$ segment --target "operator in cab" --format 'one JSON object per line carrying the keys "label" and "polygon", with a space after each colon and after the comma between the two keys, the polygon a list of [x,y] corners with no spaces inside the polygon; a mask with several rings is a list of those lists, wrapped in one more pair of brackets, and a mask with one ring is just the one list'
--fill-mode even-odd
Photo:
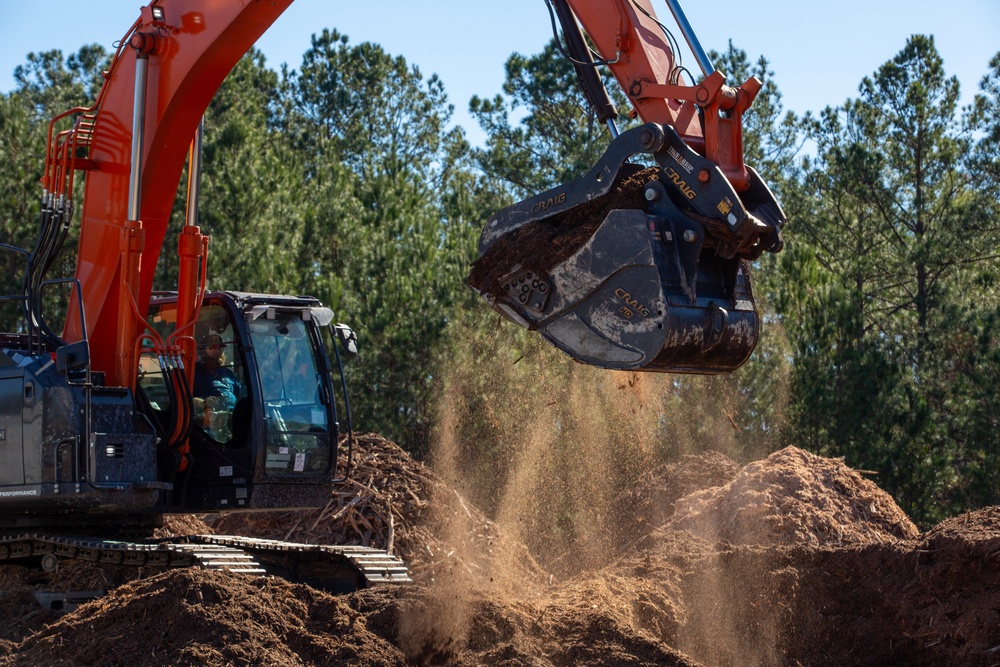
{"label": "operator in cab", "polygon": [[226,361],[223,342],[220,336],[216,334],[210,334],[199,347],[199,359],[196,363],[193,394],[196,398],[207,399],[217,397],[222,400],[212,401],[218,404],[216,409],[223,409],[231,412],[235,406],[239,389],[239,382],[232,370],[226,366]]}
{"label": "operator in cab", "polygon": [[225,351],[226,346],[219,334],[209,334],[199,346],[199,358],[196,364],[193,390],[195,414],[201,416],[201,424],[206,434],[219,442],[228,442],[232,436],[232,416],[241,392],[240,383],[235,373],[227,364]]}

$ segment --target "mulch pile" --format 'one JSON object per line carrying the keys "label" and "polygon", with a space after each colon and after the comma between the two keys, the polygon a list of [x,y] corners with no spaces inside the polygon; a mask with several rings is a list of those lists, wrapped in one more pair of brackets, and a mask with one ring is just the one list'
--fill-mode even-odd
{"label": "mulch pile", "polygon": [[[292,512],[269,512],[234,514],[205,518],[212,533],[241,535],[314,544],[360,545],[381,548],[405,560],[414,578],[431,577],[436,570],[456,566],[471,571],[482,570],[495,545],[508,542],[498,527],[425,465],[412,459],[396,444],[376,434],[357,436],[352,474],[346,483],[333,491],[330,500],[323,509]],[[528,579],[544,577],[534,560],[522,545],[506,545],[518,550],[519,576]]]}
{"label": "mulch pile", "polygon": [[792,446],[748,465],[725,485],[692,493],[677,504],[669,527],[687,530],[706,538],[736,544],[787,545],[825,545],[879,544],[917,537],[919,531],[888,494],[853,470],[846,467],[841,460],[825,459]]}
{"label": "mulch pile", "polygon": [[[742,468],[714,451],[648,471],[616,509],[636,528],[633,541],[614,563],[555,580],[497,526],[426,468],[374,434],[362,439],[354,486],[334,489],[329,506],[312,512],[231,516],[187,524],[171,522],[164,530],[193,528],[313,541],[339,538],[391,548],[412,562],[418,583],[335,597],[300,584],[196,570],[133,573],[133,579],[119,582],[102,573],[109,594],[61,617],[31,606],[30,591],[53,583],[19,566],[0,566],[0,665],[388,665],[429,664],[535,666],[564,665],[987,665],[1000,663],[1000,508],[988,508],[950,519],[922,535],[875,484],[844,464],[790,447]],[[57,576],[70,577],[73,567],[64,563]]]}

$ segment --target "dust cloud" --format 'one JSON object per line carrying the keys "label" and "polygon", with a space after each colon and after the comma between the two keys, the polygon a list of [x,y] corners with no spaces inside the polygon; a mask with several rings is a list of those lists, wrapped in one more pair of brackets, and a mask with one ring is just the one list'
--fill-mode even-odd
{"label": "dust cloud", "polygon": [[[450,573],[447,582],[436,581],[425,602],[434,608],[411,628],[407,620],[400,627],[425,640],[430,636],[442,646],[456,646],[466,642],[473,601],[485,596],[510,603],[527,600],[543,593],[520,579],[510,559],[521,553],[508,545],[522,545],[535,557],[553,585],[572,583],[579,575],[609,567],[652,531],[651,515],[670,516],[675,499],[637,491],[637,481],[691,453],[717,448],[738,454],[740,434],[733,421],[733,394],[721,380],[602,370],[580,365],[512,326],[500,322],[491,334],[464,332],[452,337],[458,347],[449,361],[438,413],[439,428],[430,455],[431,466],[447,483],[494,520],[499,537],[481,566]],[[438,529],[447,543],[450,530],[458,534],[471,529],[450,517]],[[593,590],[580,597],[585,600],[603,600],[613,594]],[[692,490],[719,476],[715,469],[701,476]],[[735,471],[735,463],[720,455],[733,468],[716,481],[722,483]],[[713,601],[724,599],[714,590],[705,593]],[[647,488],[662,489],[662,476]],[[614,578],[612,574],[600,578],[604,585]],[[712,621],[716,631],[722,614]]]}

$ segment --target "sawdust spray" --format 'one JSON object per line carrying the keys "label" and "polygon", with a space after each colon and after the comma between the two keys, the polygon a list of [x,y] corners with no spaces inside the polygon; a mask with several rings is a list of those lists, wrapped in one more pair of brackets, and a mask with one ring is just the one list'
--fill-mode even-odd
{"label": "sawdust spray", "polygon": [[[628,551],[637,536],[628,514],[620,511],[628,502],[628,493],[642,473],[685,454],[712,448],[740,457],[742,446],[731,403],[736,398],[723,381],[629,372],[611,372],[575,363],[536,335],[499,321],[495,327],[469,326],[450,335],[455,342],[442,380],[437,435],[429,461],[438,474],[495,521],[500,537],[480,567],[456,567],[431,593],[433,610],[425,609],[420,623],[401,622],[401,633],[410,633],[425,651],[428,636],[443,647],[464,645],[476,589],[513,601],[541,593],[536,586],[525,584],[511,558],[524,558],[524,546],[555,583],[606,566]],[[444,540],[470,528],[451,516],[435,528]]]}
{"label": "sawdust spray", "polygon": [[[478,582],[465,564],[464,553],[457,558],[446,558],[447,566],[434,577],[430,594],[401,605],[399,623],[399,644],[409,660],[446,664],[464,648],[472,613],[473,598],[470,594]],[[446,511],[453,504],[432,496],[430,521],[434,531],[444,544],[459,545],[465,542],[460,538],[473,530],[472,520],[460,513],[456,514]],[[450,468],[455,452],[453,433],[454,411],[444,408],[440,415],[440,436],[437,443],[437,452],[442,470]]]}
{"label": "sawdust spray", "polygon": [[[576,364],[536,336],[505,324],[492,329],[474,326],[453,337],[458,343],[447,370],[438,418],[439,428],[431,459],[434,470],[494,519],[503,538],[527,546],[541,566],[558,578],[604,564],[618,552],[620,543],[627,539],[628,525],[621,525],[615,516],[616,498],[628,484],[665,454],[662,428],[671,387],[669,377],[606,371]],[[486,580],[493,586],[524,590],[516,581],[506,581],[510,569],[502,562],[509,550],[498,545]]]}

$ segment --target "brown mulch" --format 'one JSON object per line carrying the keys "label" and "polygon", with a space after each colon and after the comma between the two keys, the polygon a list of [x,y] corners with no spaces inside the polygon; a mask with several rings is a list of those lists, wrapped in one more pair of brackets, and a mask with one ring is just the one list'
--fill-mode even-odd
{"label": "brown mulch", "polygon": [[194,515],[169,515],[164,518],[164,522],[162,526],[154,531],[153,537],[157,539],[189,535],[198,535],[211,534],[215,531],[204,521],[205,517]]}
{"label": "brown mulch", "polygon": [[388,440],[365,435],[352,494],[334,488],[326,509],[284,515],[232,515],[203,524],[186,518],[169,521],[164,530],[237,528],[237,519],[269,536],[321,541],[330,536],[384,544],[391,531],[394,551],[409,553],[421,583],[335,597],[300,584],[196,570],[133,574],[133,580],[117,582],[111,574],[60,568],[64,582],[107,584],[109,594],[61,617],[32,606],[29,592],[44,582],[23,567],[0,566],[0,665],[232,665],[419,664],[534,666],[611,665],[990,665],[1000,663],[1000,508],[987,508],[955,517],[920,535],[887,494],[842,462],[789,448],[741,468],[721,454],[707,452],[654,468],[638,479],[618,508],[635,528],[634,539],[614,562],[560,581],[549,578],[507,535],[427,468],[411,460]]}
{"label": "brown mulch", "polygon": [[850,468],[841,459],[826,459],[794,447],[788,447],[749,465],[724,486],[693,493],[678,502],[670,526],[676,529],[685,529],[708,539],[737,544],[844,546],[858,544],[887,543],[916,537],[919,531],[888,494]]}
{"label": "brown mulch", "polygon": [[338,664],[402,665],[400,651],[367,629],[361,614],[351,608],[348,600],[275,578],[262,579],[211,571],[176,570],[117,588],[103,598],[83,606],[25,640],[14,655],[0,665],[108,665],[240,665],[277,666],[301,664]]}
{"label": "brown mulch", "polygon": [[232,514],[207,518],[213,532],[318,544],[361,545],[385,549],[406,561],[413,577],[430,576],[436,570],[456,562],[459,567],[470,571],[484,568],[495,545],[503,543],[518,552],[518,576],[530,579],[542,576],[537,564],[523,546],[510,543],[494,523],[425,465],[412,459],[396,444],[376,433],[357,437],[352,476],[345,484],[333,490],[330,501],[322,509],[293,512],[265,512]]}

